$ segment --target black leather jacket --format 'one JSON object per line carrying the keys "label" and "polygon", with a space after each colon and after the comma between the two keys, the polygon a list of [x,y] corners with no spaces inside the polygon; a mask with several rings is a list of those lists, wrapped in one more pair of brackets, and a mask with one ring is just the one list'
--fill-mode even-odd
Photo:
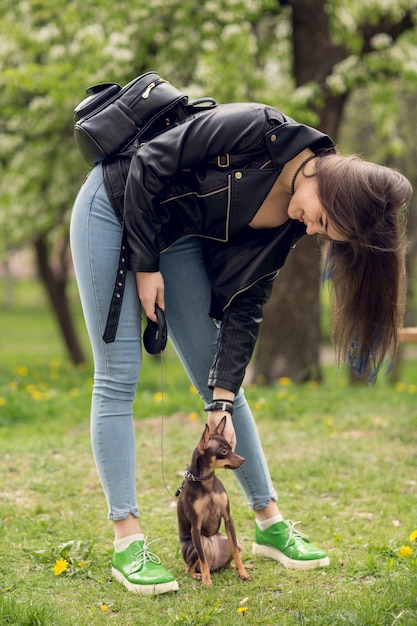
{"label": "black leather jacket", "polygon": [[159,271],[159,254],[181,238],[193,235],[202,237],[206,265],[213,291],[211,317],[222,320],[217,350],[209,376],[208,387],[218,386],[236,392],[241,384],[257,338],[264,304],[270,296],[272,284],[290,249],[305,233],[305,225],[299,221],[289,220],[278,228],[254,230],[248,226],[286,163],[308,146],[314,151],[335,148],[330,138],[317,130],[295,122],[271,106],[253,103],[220,105],[181,121],[177,126],[141,145],[133,156],[126,184],[124,218],[127,235],[128,267],[134,271]]}

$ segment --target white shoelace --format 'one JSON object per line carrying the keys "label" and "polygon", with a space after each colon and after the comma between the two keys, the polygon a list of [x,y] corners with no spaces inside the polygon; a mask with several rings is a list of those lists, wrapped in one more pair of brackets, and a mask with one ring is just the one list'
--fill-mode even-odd
{"label": "white shoelace", "polygon": [[156,555],[150,550],[149,551],[149,546],[160,539],[156,539],[148,543],[147,544],[147,539],[145,536],[143,547],[137,551],[135,555],[137,565],[139,569],[145,566],[147,562],[151,562],[158,565],[161,564],[160,558]]}
{"label": "white shoelace", "polygon": [[288,529],[289,533],[289,536],[286,544],[284,548],[284,549],[288,547],[294,537],[298,537],[303,539],[307,539],[308,537],[307,535],[303,533],[299,530],[294,527],[302,522],[298,521],[294,522],[293,521],[288,519],[287,522],[291,525]]}

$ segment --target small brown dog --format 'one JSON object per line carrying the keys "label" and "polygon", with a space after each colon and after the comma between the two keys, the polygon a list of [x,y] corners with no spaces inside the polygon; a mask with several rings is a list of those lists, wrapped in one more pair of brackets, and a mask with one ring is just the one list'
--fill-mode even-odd
{"label": "small brown dog", "polygon": [[[177,510],[181,551],[189,572],[194,578],[201,579],[206,585],[211,585],[210,570],[219,569],[230,565],[233,560],[241,580],[247,580],[249,576],[242,562],[233,521],[230,515],[229,499],[224,486],[214,473],[218,468],[236,469],[242,465],[245,459],[234,453],[226,439],[222,436],[226,422],[225,416],[211,435],[207,423],[201,439],[193,454],[191,464],[187,470],[180,488],[177,492],[179,497]],[[224,521],[227,537],[218,532],[223,517]]]}

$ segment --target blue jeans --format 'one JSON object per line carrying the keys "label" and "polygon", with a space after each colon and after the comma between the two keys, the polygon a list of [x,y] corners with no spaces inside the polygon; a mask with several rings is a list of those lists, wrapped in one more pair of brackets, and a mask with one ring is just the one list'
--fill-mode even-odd
{"label": "blue jeans", "polygon": [[[71,223],[71,243],[74,266],[85,319],[92,347],[95,368],[91,413],[91,433],[93,453],[109,509],[109,519],[120,520],[139,513],[136,498],[136,464],[132,406],[135,397],[142,359],[141,328],[141,307],[136,288],[134,272],[128,272],[120,320],[115,342],[106,344],[102,339],[113,290],[122,237],[122,228],[113,211],[104,187],[102,169],[98,164],[81,188],[74,205]],[[218,330],[208,315],[211,291],[198,238],[188,238],[178,243],[161,255],[160,268],[165,280],[165,300],[169,337],[191,381],[205,402],[211,401],[211,393],[207,386],[208,375],[217,342]],[[237,453],[245,457],[246,461],[240,469],[234,471],[253,510],[261,509],[277,498],[273,488],[254,420],[241,388],[237,395],[233,419],[237,440]]]}

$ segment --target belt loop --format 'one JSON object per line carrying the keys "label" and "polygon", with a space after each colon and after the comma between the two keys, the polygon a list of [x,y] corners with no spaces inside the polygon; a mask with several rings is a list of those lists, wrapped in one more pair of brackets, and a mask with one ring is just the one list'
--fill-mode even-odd
{"label": "belt loop", "polygon": [[217,158],[217,166],[220,168],[228,168],[230,165],[230,155],[228,154],[224,155],[220,155]]}

